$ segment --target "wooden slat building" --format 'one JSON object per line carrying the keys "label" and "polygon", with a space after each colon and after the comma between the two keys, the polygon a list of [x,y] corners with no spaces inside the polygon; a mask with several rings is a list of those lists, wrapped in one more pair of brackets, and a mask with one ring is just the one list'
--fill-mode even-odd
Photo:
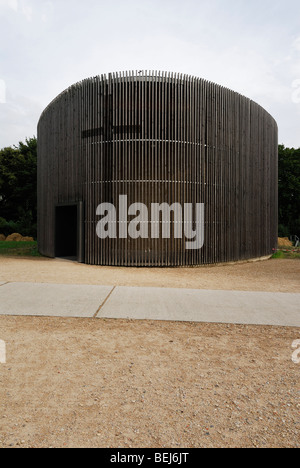
{"label": "wooden slat building", "polygon": [[[78,261],[97,265],[152,266],[181,266],[207,264],[243,260],[270,255],[277,245],[277,179],[278,132],[276,122],[262,107],[240,94],[202,79],[179,74],[160,72],[132,71],[99,76],[85,80],[72,86],[58,96],[42,113],[38,126],[38,243],[40,252],[47,256],[75,256]],[[134,216],[129,216],[123,227],[117,219],[116,237],[98,238],[96,230],[100,217],[96,213],[99,203],[110,203],[118,207],[119,195],[127,195],[128,205],[142,202],[150,210],[151,204],[204,204],[204,242],[200,249],[186,250],[186,237],[175,238],[175,213],[171,220],[170,238],[162,237],[163,219],[159,220],[160,236],[156,238],[151,237],[151,221],[149,216],[147,230],[148,236],[134,238],[124,234]]]}

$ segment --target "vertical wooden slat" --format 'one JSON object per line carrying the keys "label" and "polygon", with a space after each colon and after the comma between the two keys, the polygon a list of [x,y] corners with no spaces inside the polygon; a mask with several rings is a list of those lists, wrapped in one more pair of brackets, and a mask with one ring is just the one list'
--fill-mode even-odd
{"label": "vertical wooden slat", "polygon": [[[167,72],[142,71],[103,75],[77,83],[57,97],[42,113],[38,126],[38,239],[40,252],[51,257],[55,256],[55,207],[60,203],[75,204],[81,201],[84,208],[85,240],[85,262],[90,264],[151,266],[188,265],[233,261],[271,254],[277,239],[277,153],[278,131],[275,120],[260,106],[237,93],[198,78]],[[150,216],[152,203],[195,203],[205,203],[205,243],[201,250],[185,251],[185,239],[175,239],[173,224],[170,239],[151,239],[151,222],[148,223],[149,239],[98,239],[95,232],[97,223],[96,206],[103,202],[111,202],[117,205],[120,194],[128,194],[128,203],[140,202],[146,204]]]}

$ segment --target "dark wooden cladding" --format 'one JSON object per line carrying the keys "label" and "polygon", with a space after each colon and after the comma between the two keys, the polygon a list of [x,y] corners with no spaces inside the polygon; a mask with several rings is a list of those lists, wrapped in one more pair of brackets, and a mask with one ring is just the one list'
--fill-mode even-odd
{"label": "dark wooden cladding", "polygon": [[[137,266],[184,266],[236,261],[270,255],[277,244],[277,154],[278,142],[276,122],[262,107],[238,93],[204,80],[180,74],[161,72],[125,72],[98,76],[75,84],[58,96],[43,112],[38,125],[38,238],[40,253],[50,257],[56,256],[55,222],[56,207],[76,205],[80,211],[77,236],[84,247],[78,246],[79,260],[89,264]],[[128,206],[135,202],[144,203],[149,209],[152,203],[193,203],[203,203],[205,209],[204,246],[197,250],[185,250],[186,239],[162,238],[114,238],[98,239],[95,230],[100,217],[96,215],[97,206],[104,202],[118,206],[119,195],[128,195]],[[175,226],[172,218],[172,235]]]}

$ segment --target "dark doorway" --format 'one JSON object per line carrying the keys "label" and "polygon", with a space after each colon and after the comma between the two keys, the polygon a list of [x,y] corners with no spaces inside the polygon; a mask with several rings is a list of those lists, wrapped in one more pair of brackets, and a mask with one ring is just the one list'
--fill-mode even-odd
{"label": "dark doorway", "polygon": [[64,206],[56,206],[56,222],[55,245],[55,256],[58,257],[71,258],[69,259],[77,260],[78,256],[78,210],[77,205],[68,205]]}

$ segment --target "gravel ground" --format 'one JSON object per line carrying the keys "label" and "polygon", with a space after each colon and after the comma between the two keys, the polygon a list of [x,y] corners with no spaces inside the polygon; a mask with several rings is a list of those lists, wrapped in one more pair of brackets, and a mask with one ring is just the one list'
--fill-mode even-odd
{"label": "gravel ground", "polygon": [[200,289],[255,291],[300,292],[300,261],[291,259],[281,259],[233,264],[188,268],[137,268],[92,266],[63,260],[40,258],[25,258],[21,259],[0,257],[0,281],[11,281],[74,284],[90,284],[122,286],[165,287]]}
{"label": "gravel ground", "polygon": [[[253,447],[300,448],[300,365],[292,361],[292,343],[300,337],[300,328],[172,322],[1,316],[0,321],[0,339],[6,341],[6,363],[0,365],[0,448],[54,447],[58,448],[87,447],[130,448]],[[0,258],[0,281],[39,281],[73,283],[143,285],[185,287],[252,290],[275,290],[285,292],[299,292],[299,260],[281,260],[192,269],[111,269],[92,267],[59,261],[12,259]]]}

